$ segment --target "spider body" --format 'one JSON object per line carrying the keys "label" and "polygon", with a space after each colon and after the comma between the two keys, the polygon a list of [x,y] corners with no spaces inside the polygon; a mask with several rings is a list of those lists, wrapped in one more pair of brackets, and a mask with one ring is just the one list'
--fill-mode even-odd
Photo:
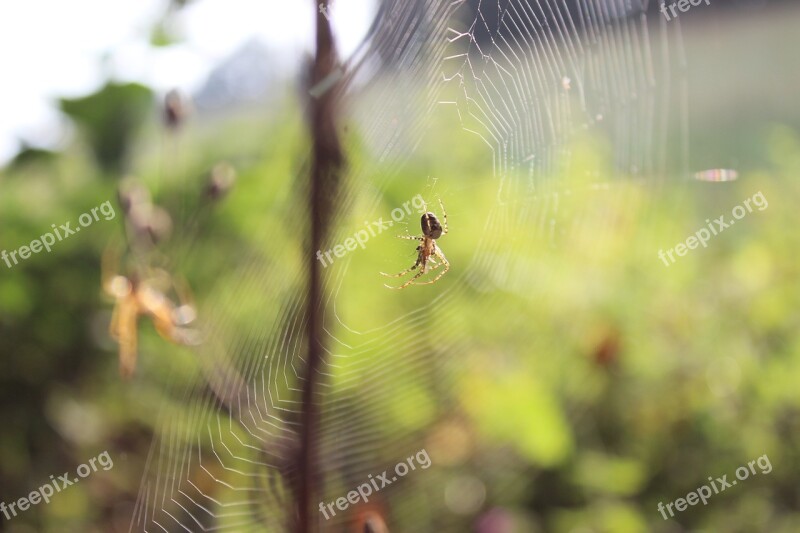
{"label": "spider body", "polygon": [[443,232],[443,229],[434,213],[430,212],[424,213],[421,218],[421,227],[423,235],[432,239],[436,239],[440,238]]}
{"label": "spider body", "polygon": [[[419,269],[418,273],[399,287],[385,286],[394,289],[403,289],[412,284],[422,285],[433,284],[449,271],[450,265],[440,248],[436,245],[436,240],[448,233],[447,222],[447,215],[441,200],[439,202],[443,212],[443,226],[433,212],[427,212],[422,215],[420,220],[422,236],[397,236],[400,238],[420,241],[416,249],[418,254],[414,265],[400,273],[392,275],[381,272],[385,277],[401,277],[414,270]],[[432,281],[417,282],[416,280],[426,273],[435,270],[441,267],[445,267]],[[435,266],[429,268],[429,262]]]}

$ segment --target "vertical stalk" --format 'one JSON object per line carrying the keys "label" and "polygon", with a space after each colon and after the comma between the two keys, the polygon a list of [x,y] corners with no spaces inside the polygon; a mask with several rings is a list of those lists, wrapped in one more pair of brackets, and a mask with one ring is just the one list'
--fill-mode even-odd
{"label": "vertical stalk", "polygon": [[309,189],[310,245],[306,255],[308,262],[308,295],[306,311],[308,355],[302,394],[300,447],[298,457],[297,507],[298,511],[296,532],[311,533],[316,513],[314,506],[320,484],[318,446],[319,405],[315,397],[324,360],[324,293],[321,268],[315,252],[323,249],[334,212],[335,200],[344,163],[344,158],[337,130],[337,99],[339,95],[339,85],[334,70],[338,68],[338,57],[328,17],[329,0],[313,0],[316,16],[316,52],[309,77],[310,87],[320,87],[330,83],[330,87],[323,92],[312,91],[308,93],[310,130],[312,148]]}

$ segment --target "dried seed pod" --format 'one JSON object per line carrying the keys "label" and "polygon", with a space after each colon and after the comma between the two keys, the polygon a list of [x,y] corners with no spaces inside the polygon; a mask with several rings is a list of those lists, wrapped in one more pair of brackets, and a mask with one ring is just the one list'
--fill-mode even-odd
{"label": "dried seed pod", "polygon": [[189,113],[190,104],[186,99],[178,90],[174,89],[169,91],[165,97],[164,104],[164,120],[166,125],[172,130],[179,128],[184,122]]}
{"label": "dried seed pod", "polygon": [[154,244],[168,238],[172,230],[172,220],[167,211],[153,204],[148,189],[142,184],[132,178],[128,178],[120,184],[118,191],[118,199],[124,213],[129,235],[134,241],[140,244],[147,243]]}
{"label": "dried seed pod", "polygon": [[390,533],[384,517],[385,513],[381,506],[373,505],[371,502],[367,504],[360,504],[354,512],[351,528],[347,529],[355,533]]}
{"label": "dried seed pod", "polygon": [[143,205],[148,205],[152,202],[148,189],[134,178],[128,177],[123,180],[119,185],[117,194],[119,203],[124,213],[127,215],[138,206]]}
{"label": "dried seed pod", "polygon": [[230,190],[236,179],[236,172],[232,165],[226,162],[220,162],[213,167],[209,175],[205,191],[205,195],[214,202],[220,199]]}
{"label": "dried seed pod", "polygon": [[388,533],[389,531],[385,523],[381,517],[377,514],[373,514],[365,519],[363,533]]}
{"label": "dried seed pod", "polygon": [[171,234],[173,225],[171,217],[167,211],[159,207],[150,205],[148,209],[142,209],[138,220],[139,228],[148,234],[154,244],[166,240]]}

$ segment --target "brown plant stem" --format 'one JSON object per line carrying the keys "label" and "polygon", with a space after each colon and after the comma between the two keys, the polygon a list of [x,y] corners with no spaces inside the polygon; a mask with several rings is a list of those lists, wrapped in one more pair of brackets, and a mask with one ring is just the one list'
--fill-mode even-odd
{"label": "brown plant stem", "polygon": [[[337,99],[339,95],[339,84],[337,79],[325,92],[309,94],[309,114],[312,149],[309,190],[310,244],[307,254],[308,262],[308,297],[306,310],[308,354],[303,383],[300,434],[300,447],[298,455],[298,480],[296,485],[297,507],[298,511],[296,532],[301,533],[311,533],[316,512],[313,506],[320,483],[317,441],[320,412],[316,394],[324,358],[324,292],[321,276],[321,265],[316,259],[316,251],[322,249],[333,214],[333,209],[344,162],[344,158],[337,130]],[[311,69],[309,80],[310,87],[317,87],[324,80],[330,80],[339,64],[330,24],[322,9],[317,9],[320,0],[314,0],[316,15],[316,53]],[[328,0],[323,0],[324,8],[328,9]]]}

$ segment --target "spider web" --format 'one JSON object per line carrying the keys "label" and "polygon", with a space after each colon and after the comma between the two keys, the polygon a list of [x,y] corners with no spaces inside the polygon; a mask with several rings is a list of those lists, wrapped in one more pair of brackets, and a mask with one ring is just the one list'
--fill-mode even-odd
{"label": "spider web", "polygon": [[[473,344],[493,339],[464,336],[466,316],[455,302],[471,297],[488,309],[510,292],[532,299],[549,280],[530,281],[542,246],[553,246],[570,235],[591,230],[595,238],[613,225],[591,226],[589,213],[574,208],[574,198],[590,196],[598,206],[612,207],[629,200],[617,184],[640,181],[656,184],[687,159],[685,146],[674,146],[670,131],[684,127],[686,114],[679,27],[647,15],[648,4],[623,0],[482,0],[474,12],[466,2],[443,0],[389,0],[383,3],[364,45],[347,62],[348,103],[346,125],[359,134],[347,138],[349,152],[366,149],[372,156],[352,160],[340,210],[347,214],[333,233],[332,243],[342,242],[369,221],[387,217],[387,194],[395,208],[422,191],[433,211],[439,211],[432,197],[455,200],[493,195],[493,207],[486,212],[448,211],[451,232],[440,243],[455,267],[441,283],[423,295],[383,290],[375,273],[406,268],[408,241],[394,241],[388,233],[373,237],[365,250],[357,250],[324,270],[328,303],[328,357],[320,387],[322,501],[331,502],[422,449],[437,449],[431,433],[458,401],[457,386]],[[298,248],[271,251],[286,262],[251,261],[236,270],[236,283],[224,285],[205,305],[207,340],[198,353],[203,379],[176,381],[173,403],[163,409],[160,434],[151,449],[131,524],[130,531],[282,531],[291,520],[293,463],[297,445],[299,401],[305,357],[304,274]],[[447,457],[432,451],[433,469],[415,472],[377,493],[370,502],[397,531],[453,531],[464,523],[440,510],[448,480],[440,465]],[[457,124],[449,146],[467,145],[484,155],[486,166],[455,182],[436,177],[445,155],[435,137],[438,123]],[[575,140],[596,131],[608,139],[614,168],[605,173],[575,156]],[[321,530],[342,531],[354,520],[352,511],[318,522]],[[257,242],[272,243],[284,229],[280,224],[265,225]],[[253,310],[240,304],[253,294],[262,295],[263,306]],[[348,302],[351,297],[370,308],[368,320]],[[526,228],[525,238],[497,239],[498,235],[513,235],[516,228]],[[292,209],[276,202],[271,207],[289,218]],[[401,223],[416,232],[415,214]],[[503,486],[497,492],[512,494],[519,488]],[[402,199],[391,191],[408,191]]]}

